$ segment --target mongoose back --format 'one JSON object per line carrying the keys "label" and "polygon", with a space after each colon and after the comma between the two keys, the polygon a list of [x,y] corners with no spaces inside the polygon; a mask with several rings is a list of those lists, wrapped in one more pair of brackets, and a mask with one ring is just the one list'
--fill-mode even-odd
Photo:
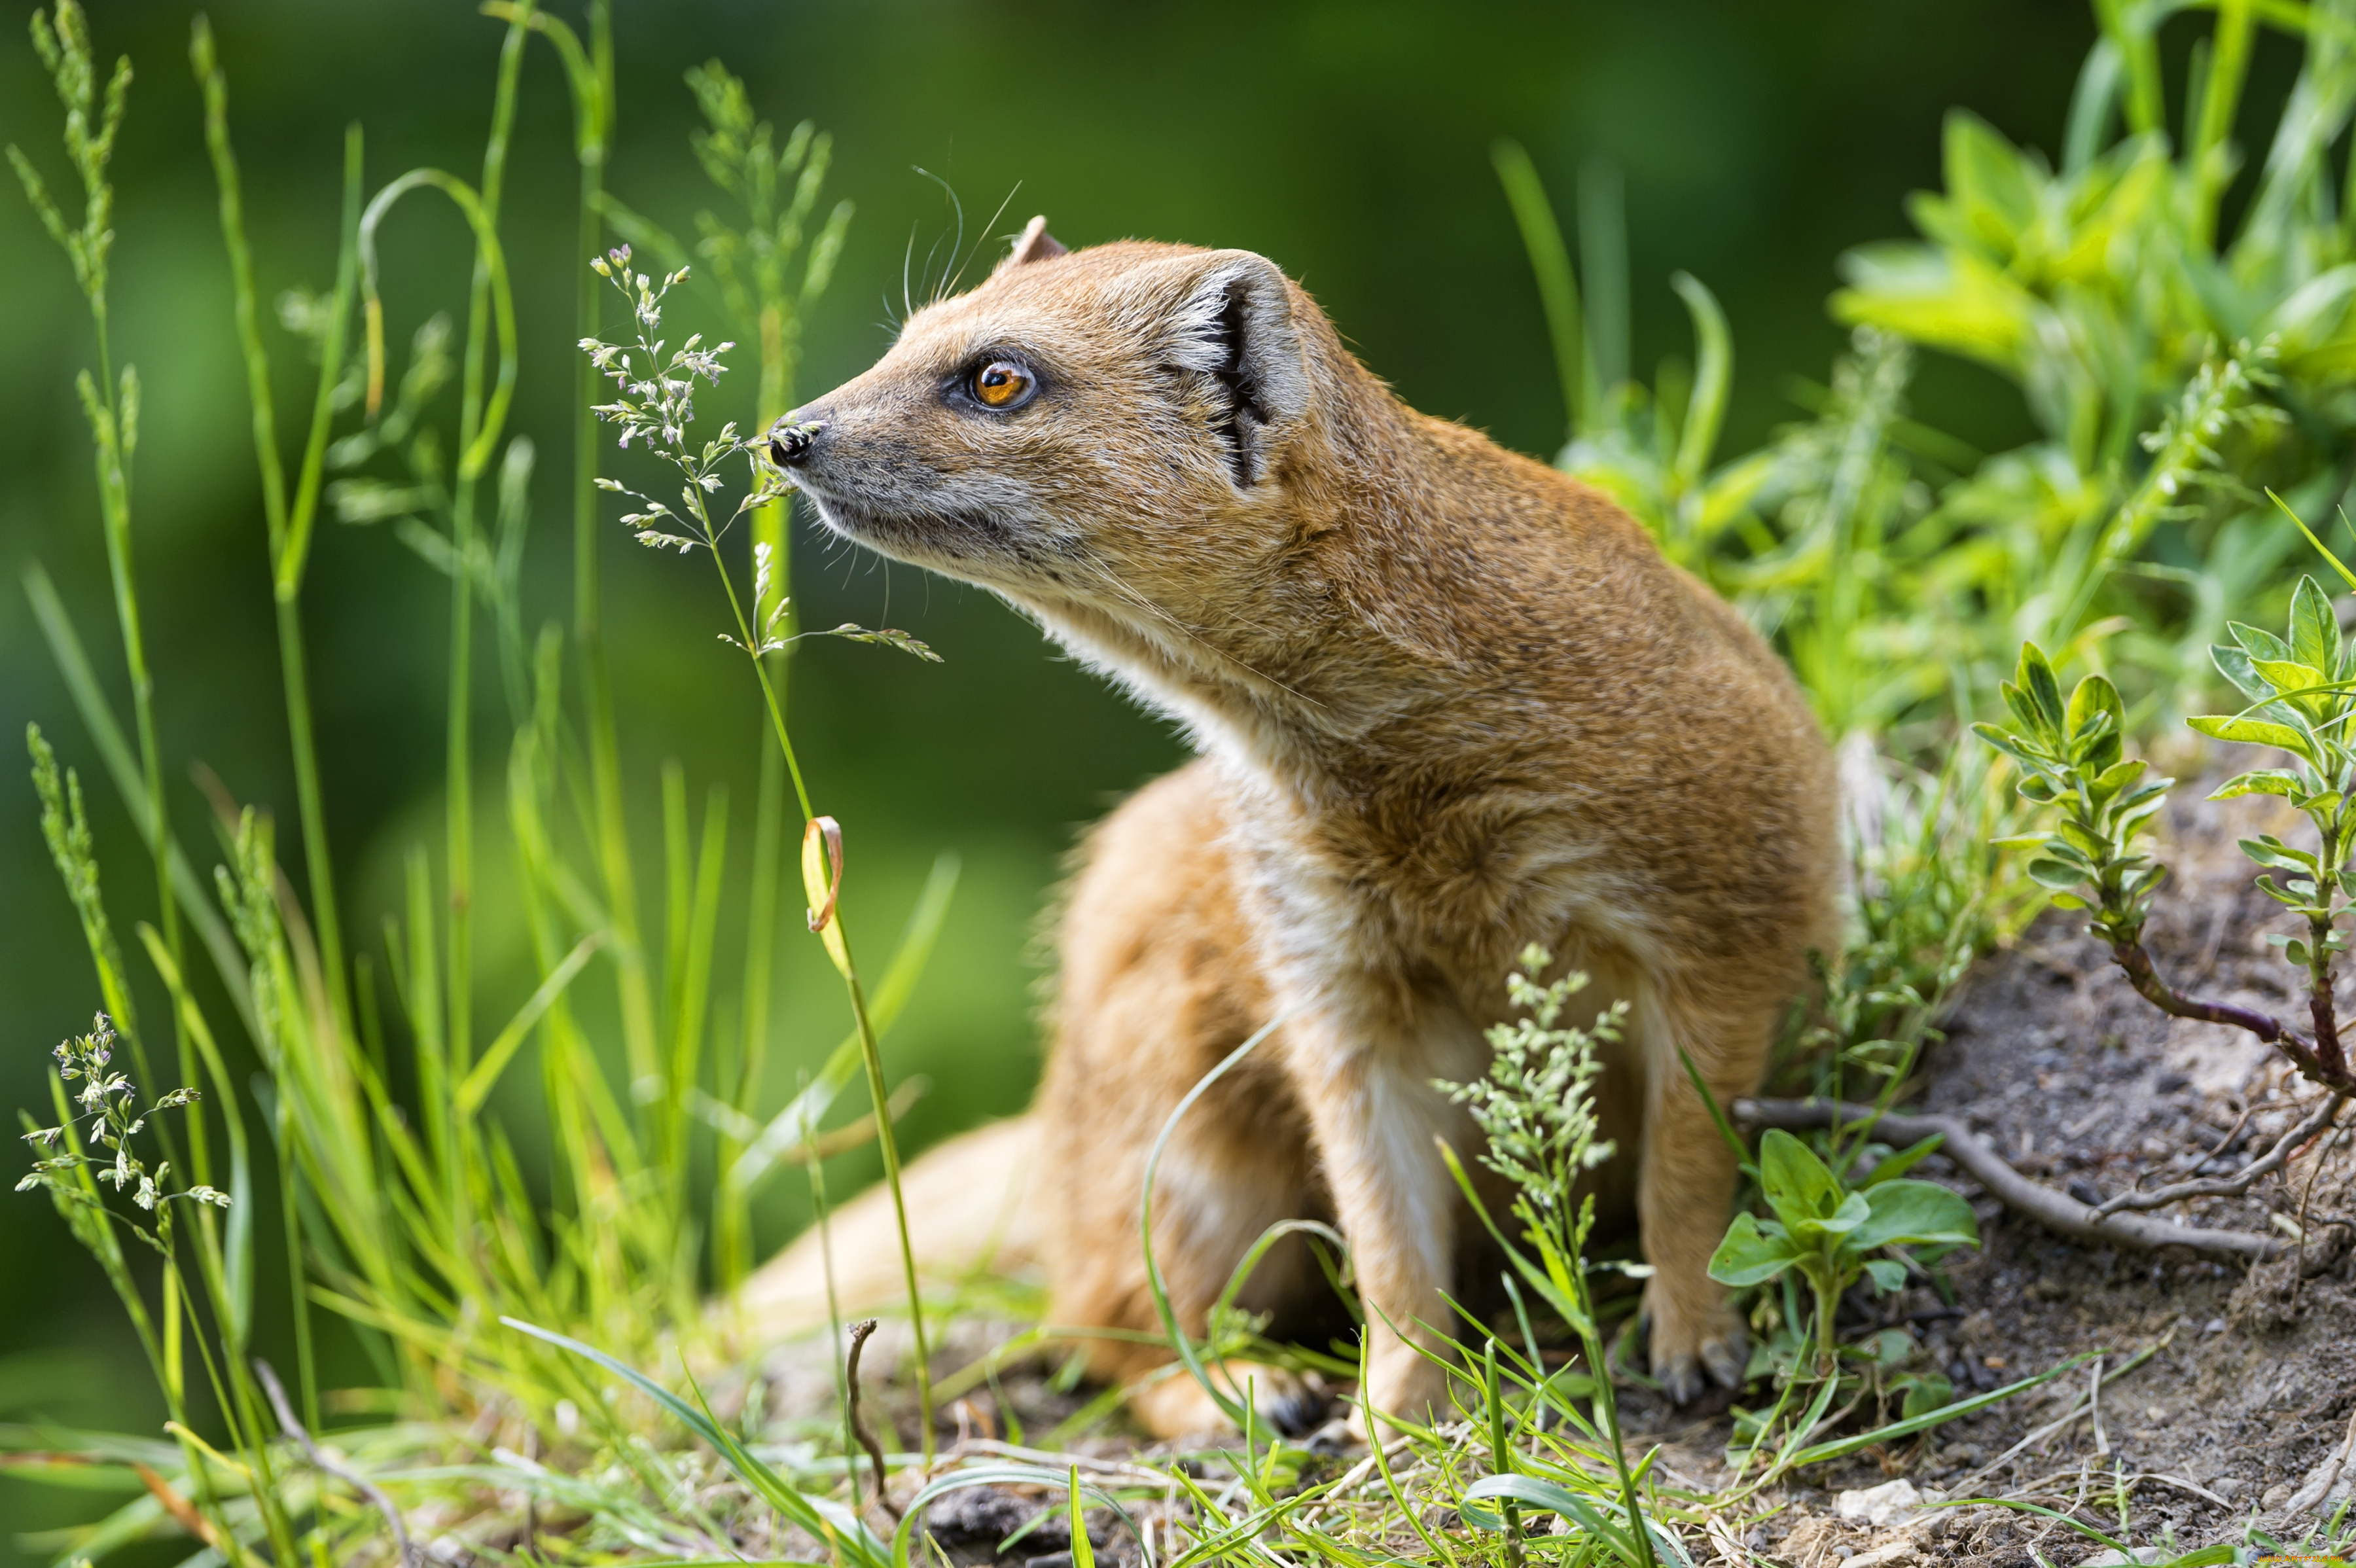
{"label": "mongoose back", "polygon": [[[1050,1062],[1033,1112],[913,1168],[911,1204],[956,1211],[932,1227],[948,1251],[981,1230],[1023,1151],[1015,1245],[1041,1254],[1058,1324],[1157,1330],[1136,1228],[1146,1150],[1182,1096],[1250,1033],[1280,1015],[1278,1032],[1191,1111],[1163,1159],[1156,1187],[1155,1247],[1181,1318],[1195,1333],[1246,1250],[1274,1220],[1330,1216],[1349,1241],[1371,1335],[1362,1405],[1419,1416],[1440,1398],[1442,1376],[1410,1341],[1436,1348],[1471,1222],[1434,1142],[1446,1137],[1472,1165],[1479,1133],[1435,1085],[1486,1070],[1485,1028],[1511,1014],[1504,981],[1529,943],[1593,978],[1577,1010],[1627,1003],[1626,1032],[1601,1079],[1601,1111],[1619,1152],[1600,1175],[1604,1203],[1633,1209],[1653,1273],[1644,1290],[1652,1367],[1680,1402],[1742,1369],[1742,1327],[1705,1268],[1729,1217],[1736,1168],[1677,1058],[1681,1047],[1720,1101],[1755,1091],[1776,1026],[1835,929],[1834,779],[1804,698],[1767,644],[1603,495],[1458,424],[1414,413],[1355,360],[1312,298],[1260,255],[1138,242],[1066,252],[1036,220],[984,284],[915,313],[877,366],[782,420],[768,447],[829,530],[893,557],[987,586],[1191,736],[1200,758],[1138,793],[1093,832],[1063,907]],[[1284,1313],[1329,1289],[1307,1253],[1277,1251],[1254,1276],[1242,1305]],[[1155,1381],[1135,1404],[1162,1434],[1205,1429],[1216,1408],[1183,1377]],[[811,1249],[798,1245],[747,1287],[755,1310],[810,1298]],[[1111,1339],[1092,1342],[1099,1375],[1131,1378],[1166,1357]],[[845,1220],[838,1251],[888,1249],[890,1230]],[[847,1256],[846,1290],[888,1272]],[[1264,1402],[1282,1405],[1284,1379],[1253,1373]]]}

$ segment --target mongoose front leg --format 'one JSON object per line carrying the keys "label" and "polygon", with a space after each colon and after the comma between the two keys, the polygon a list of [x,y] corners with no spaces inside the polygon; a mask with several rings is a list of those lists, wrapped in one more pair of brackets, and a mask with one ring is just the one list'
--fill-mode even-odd
{"label": "mongoose front leg", "polygon": [[1322,1011],[1288,1024],[1295,1079],[1310,1118],[1340,1225],[1349,1244],[1365,1315],[1367,1378],[1352,1424],[1363,1434],[1371,1429],[1370,1409],[1422,1422],[1445,1398],[1445,1375],[1431,1358],[1441,1350],[1449,1311],[1445,1298],[1453,1252],[1456,1201],[1453,1185],[1435,1145],[1435,1136],[1455,1129],[1459,1117],[1431,1083],[1439,1067],[1416,1042]]}

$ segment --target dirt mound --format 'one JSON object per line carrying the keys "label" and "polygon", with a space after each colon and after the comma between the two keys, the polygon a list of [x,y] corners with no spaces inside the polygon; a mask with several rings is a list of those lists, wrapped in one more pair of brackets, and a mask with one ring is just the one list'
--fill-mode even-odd
{"label": "dirt mound", "polygon": [[[2089,1400],[2092,1367],[1899,1448],[1837,1466],[1756,1540],[1778,1561],[1807,1565],[1887,1548],[1944,1563],[2026,1563],[2031,1546],[2058,1562],[2076,1562],[2088,1543],[2051,1520],[1995,1509],[1960,1509],[1900,1534],[1839,1520],[1835,1494],[1905,1475],[1933,1497],[1999,1496],[2034,1502],[2120,1535],[2120,1487],[2133,1540],[2199,1545],[2237,1533],[2254,1511],[2268,1526],[2350,1430],[2356,1380],[2356,1129],[2309,1146],[2245,1197],[2202,1198],[2157,1212],[2193,1225],[2278,1234],[2297,1243],[2288,1257],[2246,1268],[2162,1253],[2116,1251],[2067,1241],[1999,1206],[1951,1164],[1934,1155],[1924,1172],[1974,1197],[1985,1242],[1950,1264],[1957,1299],[1951,1308],[1922,1289],[1882,1306],[1887,1316],[1913,1316],[1924,1355],[1965,1390],[1991,1388],[2085,1351],[2110,1350],[2100,1394]],[[2076,912],[2053,911],[1973,972],[1912,1103],[1963,1119],[2024,1173],[2088,1201],[2200,1176],[2231,1176],[2304,1116],[2318,1096],[2245,1032],[2167,1018],[2136,994]],[[2267,798],[2209,803],[2186,788],[2163,823],[2162,858],[2173,871],[2147,940],[2163,973],[2181,990],[2292,1016],[2305,1013],[2297,973],[2264,939],[2287,926],[2280,908],[2256,890],[2236,839],[2271,831],[2297,843],[2289,811]],[[2348,1016],[2356,986],[2343,980],[2340,1009]]]}

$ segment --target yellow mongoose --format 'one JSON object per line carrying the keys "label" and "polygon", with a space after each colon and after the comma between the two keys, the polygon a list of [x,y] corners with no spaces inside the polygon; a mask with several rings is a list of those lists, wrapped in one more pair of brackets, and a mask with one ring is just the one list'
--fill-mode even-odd
{"label": "yellow mongoose", "polygon": [[[1015,1205],[1007,1245],[1045,1262],[1055,1323],[1156,1330],[1136,1230],[1145,1152],[1180,1097],[1255,1029],[1281,1013],[1281,1030],[1193,1109],[1162,1162],[1155,1245],[1180,1316],[1195,1332],[1246,1249],[1277,1219],[1330,1215],[1349,1239],[1370,1326],[1366,1402],[1420,1416],[1443,1377],[1407,1339],[1433,1344],[1470,1220],[1433,1143],[1446,1136],[1472,1165],[1478,1133],[1432,1082],[1481,1075],[1515,955],[1534,941],[1594,979],[1577,1008],[1629,1003],[1626,1041],[1607,1060],[1600,1107],[1620,1153],[1599,1175],[1605,1206],[1633,1204],[1647,1259],[1651,1365],[1679,1401],[1740,1375],[1743,1330],[1705,1267],[1729,1218],[1735,1166],[1676,1058],[1682,1046],[1721,1101],[1755,1090],[1777,1022],[1834,932],[1834,776],[1806,703],[1775,655],[1730,607],[1663,559],[1644,530],[1601,494],[1457,424],[1417,414],[1355,360],[1311,297],[1258,254],[1130,242],[1066,252],[1035,220],[985,284],[916,313],[877,366],[781,421],[768,448],[831,531],[891,556],[988,586],[1144,703],[1182,720],[1203,756],[1134,796],[1093,834],[1062,915],[1051,1060],[1031,1115],[948,1145],[908,1173],[920,1250],[946,1266],[984,1244],[997,1207]],[[897,1275],[888,1229],[846,1214],[835,1235],[847,1294],[887,1300]],[[799,1244],[756,1277],[744,1298],[755,1314],[804,1311],[816,1294],[814,1251]],[[1265,1262],[1242,1305],[1277,1311],[1328,1288],[1305,1251]],[[1207,1428],[1216,1408],[1182,1377],[1140,1396],[1141,1419],[1164,1434]],[[1094,1340],[1095,1370],[1125,1379],[1168,1359],[1147,1347]],[[1282,1399],[1282,1379],[1256,1369],[1263,1400]]]}

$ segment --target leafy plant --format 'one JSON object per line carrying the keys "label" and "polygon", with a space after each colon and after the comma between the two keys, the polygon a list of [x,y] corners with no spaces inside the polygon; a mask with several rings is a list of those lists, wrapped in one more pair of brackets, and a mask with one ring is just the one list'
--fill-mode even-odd
{"label": "leafy plant", "polygon": [[2264,794],[2285,798],[2309,821],[2317,848],[2303,850],[2268,832],[2241,843],[2245,854],[2263,868],[2256,886],[2300,919],[2301,934],[2276,933],[2268,939],[2304,976],[2311,1033],[2250,1008],[2189,998],[2161,978],[2141,938],[2165,873],[2151,858],[2143,828],[2164,803],[2171,779],[2139,783],[2145,764],[2123,757],[2124,714],[2115,689],[2100,674],[2080,680],[2065,704],[2049,659],[2033,642],[2022,647],[2017,679],[2003,687],[2016,726],[1980,725],[1979,737],[2021,763],[2020,793],[2053,819],[2051,830],[2007,839],[2004,845],[2030,852],[2029,871],[2064,907],[2082,908],[2140,994],[2171,1015],[2239,1026],[2275,1046],[2306,1078],[2332,1092],[2332,1107],[2356,1090],[2340,1032],[2332,993],[2334,961],[2348,941],[2341,925],[2356,890],[2356,868],[2350,865],[2350,793],[2356,790],[2356,746],[2347,723],[2356,713],[2356,650],[2343,638],[2327,596],[2311,576],[2300,578],[2285,635],[2231,622],[2234,643],[2211,648],[2215,666],[2250,703],[2236,714],[2190,717],[2189,725],[2211,738],[2287,751],[2293,767],[2254,768],[2224,782],[2210,799]]}
{"label": "leafy plant", "polygon": [[1838,1352],[1835,1323],[1838,1304],[1850,1286],[1864,1277],[1882,1294],[1902,1288],[1908,1276],[1904,1262],[1882,1253],[1893,1249],[1977,1244],[1977,1224],[1969,1206],[1959,1195],[1937,1184],[1905,1178],[1900,1174],[1933,1150],[1922,1145],[1879,1164],[1856,1187],[1847,1187],[1803,1142],[1777,1128],[1762,1136],[1758,1163],[1760,1187],[1773,1217],[1763,1221],[1748,1212],[1738,1215],[1708,1264],[1711,1277],[1737,1288],[1762,1285],[1791,1271],[1798,1273],[1814,1293],[1818,1373],[1829,1373]]}
{"label": "leafy plant", "polygon": [[[1590,1273],[1587,1244],[1596,1217],[1594,1194],[1575,1191],[1581,1177],[1613,1156],[1613,1144],[1600,1138],[1592,1085],[1601,1070],[1597,1049],[1618,1037],[1627,1006],[1617,1003],[1586,1028],[1561,1026],[1562,1012],[1589,978],[1575,972],[1541,984],[1552,955],[1535,944],[1519,954],[1517,971],[1507,977],[1508,997],[1522,1016],[1493,1026],[1486,1036],[1494,1056],[1483,1079],[1436,1085],[1466,1108],[1487,1139],[1482,1163],[1514,1184],[1513,1214],[1536,1258],[1505,1240],[1452,1153],[1447,1156],[1460,1185],[1522,1279],[1578,1337],[1584,1353],[1591,1415],[1580,1425],[1602,1449],[1618,1484],[1618,1519],[1608,1519],[1591,1498],[1563,1495],[1560,1484],[1532,1489],[1515,1474],[1501,1424],[1505,1419],[1494,1338],[1483,1354],[1481,1396],[1494,1434],[1491,1445],[1499,1476],[1467,1491],[1468,1500],[1504,1503],[1502,1528],[1516,1541],[1515,1502],[1553,1508],[1580,1523],[1624,1560],[1650,1566],[1657,1553],[1626,1451]],[[1650,1271],[1641,1265],[1620,1265],[1639,1278]]]}

